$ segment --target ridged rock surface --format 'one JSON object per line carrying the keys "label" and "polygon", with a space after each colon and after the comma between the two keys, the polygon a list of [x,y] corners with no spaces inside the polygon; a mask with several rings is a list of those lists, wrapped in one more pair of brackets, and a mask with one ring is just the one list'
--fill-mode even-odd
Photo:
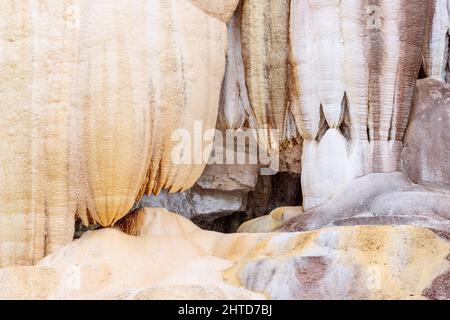
{"label": "ridged rock surface", "polygon": [[66,299],[71,298],[109,299],[162,299],[166,298],[199,299],[215,298],[230,299],[326,299],[450,299],[445,280],[450,268],[450,241],[427,229],[409,226],[364,226],[333,228],[305,233],[277,234],[243,234],[227,235],[200,230],[183,218],[160,210],[145,210],[139,237],[128,236],[115,229],[107,229],[86,234],[83,238],[60,250],[43,260],[36,267],[17,267],[0,270],[0,298]]}
{"label": "ridged rock surface", "polygon": [[[0,3],[0,109],[3,113],[0,124],[0,266],[34,263],[57,247],[71,241],[76,213],[85,223],[96,222],[104,226],[112,225],[127,213],[144,192],[157,193],[162,189],[173,191],[185,190],[192,186],[201,174],[206,163],[204,159],[196,159],[187,165],[176,165],[172,160],[172,149],[176,147],[179,153],[198,154],[198,146],[187,144],[179,145],[171,139],[174,129],[184,129],[192,135],[196,129],[201,134],[216,125],[221,85],[225,68],[226,24],[198,8],[204,9],[225,21],[235,9],[236,0],[207,2],[203,1],[174,0],[100,1],[75,0],[55,1],[21,1],[7,0]],[[201,121],[203,128],[195,129],[194,121]]]}

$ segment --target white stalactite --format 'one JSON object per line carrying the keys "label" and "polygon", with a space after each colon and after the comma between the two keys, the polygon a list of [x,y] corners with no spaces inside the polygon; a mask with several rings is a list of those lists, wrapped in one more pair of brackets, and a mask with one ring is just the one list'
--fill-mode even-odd
{"label": "white stalactite", "polygon": [[[293,112],[301,134],[305,138],[302,163],[302,180],[305,209],[321,204],[340,191],[354,178],[372,172],[388,172],[398,170],[402,141],[408,120],[414,88],[421,61],[421,49],[428,15],[428,2],[420,0],[406,1],[381,0],[370,5],[356,0],[293,0],[291,4],[291,62],[294,67],[299,109]],[[318,141],[317,133],[325,123],[324,117],[329,128]],[[344,137],[341,131],[342,120],[349,127],[348,136]]]}

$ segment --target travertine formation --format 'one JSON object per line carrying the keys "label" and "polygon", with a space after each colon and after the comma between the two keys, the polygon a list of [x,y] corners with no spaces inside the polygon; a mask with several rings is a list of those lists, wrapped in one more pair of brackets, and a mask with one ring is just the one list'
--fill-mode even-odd
{"label": "travertine formation", "polygon": [[408,120],[415,83],[422,59],[421,51],[429,9],[428,1],[418,0],[393,1],[389,0],[369,1],[369,5],[363,1],[355,0],[338,1],[334,0],[315,1],[303,0],[293,0],[291,10],[291,33],[292,57],[299,108],[293,109],[300,132],[305,140],[303,149],[302,168],[302,179],[305,209],[324,203],[355,177],[372,172],[389,172],[398,170],[403,137]]}
{"label": "travertine formation", "polygon": [[[292,299],[450,299],[450,275],[449,112],[449,54],[450,0],[86,0],[3,0],[0,4],[0,238],[0,298],[112,298],[135,299],[171,298]],[[226,154],[257,157],[264,151],[279,161],[278,176],[261,176],[265,163],[213,164],[203,173],[212,149],[224,143],[212,134],[215,126],[222,131],[256,129],[242,144],[249,145],[257,138],[261,150],[242,150],[225,144]],[[303,207],[284,207],[241,226],[237,235],[203,231],[185,219],[160,209],[140,209],[144,206],[167,206],[194,220],[200,216],[234,217],[227,230],[236,230],[243,217],[256,217],[281,205],[299,205],[302,199]],[[86,234],[71,244],[76,216],[86,225],[95,224],[107,228]],[[432,78],[419,81],[413,100],[418,74]],[[301,173],[301,197],[298,177],[285,172]]]}
{"label": "travertine formation", "polygon": [[[231,128],[242,127],[249,114],[255,114],[256,124],[250,124],[251,128],[278,130],[278,138],[267,132],[259,132],[259,144],[270,152],[285,148],[287,141],[298,141],[299,132],[303,139],[302,180],[304,207],[310,208],[323,203],[345,187],[354,178],[373,172],[390,172],[399,170],[402,141],[407,124],[416,80],[424,57],[436,51],[431,43],[432,50],[426,49],[430,31],[441,26],[441,8],[436,9],[431,0],[398,1],[320,0],[265,1],[243,0],[229,27],[228,69],[224,82],[222,127]],[[432,18],[435,10],[439,12],[438,17]],[[445,41],[439,40],[441,48]],[[241,52],[244,66],[242,71]]]}
{"label": "travertine formation", "polygon": [[[108,1],[67,0],[63,1],[23,1],[7,0],[0,3],[0,96],[2,116],[0,120],[0,211],[0,266],[34,263],[57,247],[72,240],[75,213],[86,223],[96,222],[104,226],[112,225],[127,213],[144,192],[157,193],[162,189],[173,191],[186,190],[195,183],[206,165],[203,157],[178,165],[172,158],[174,148],[180,154],[194,155],[204,147],[179,142],[182,132],[193,135],[196,129],[200,134],[216,125],[220,91],[225,66],[226,24],[198,8],[204,9],[226,19],[235,10],[236,0],[208,2],[183,0]],[[195,129],[195,121],[201,122],[202,128]],[[176,129],[181,130],[179,136],[172,137]]]}
{"label": "travertine formation", "polygon": [[164,211],[146,209],[145,218],[138,237],[133,237],[112,229],[99,230],[89,234],[51,255],[34,267],[18,267],[0,270],[0,298],[75,299],[214,299],[352,299],[450,299],[444,279],[450,267],[450,244],[448,240],[429,230],[411,226],[361,226],[324,229],[305,233],[279,234],[241,234],[227,235],[200,230],[183,218]]}
{"label": "travertine formation", "polygon": [[221,20],[226,23],[228,22],[240,0],[188,0],[206,13]]}

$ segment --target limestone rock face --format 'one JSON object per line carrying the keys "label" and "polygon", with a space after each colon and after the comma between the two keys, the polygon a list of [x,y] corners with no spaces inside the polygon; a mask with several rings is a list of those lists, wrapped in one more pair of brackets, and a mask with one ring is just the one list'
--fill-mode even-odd
{"label": "limestone rock face", "polygon": [[[20,0],[2,0],[0,10],[0,299],[319,299],[450,299],[450,109],[450,78],[449,51],[450,0]],[[72,243],[75,220],[92,228]],[[268,171],[260,153],[267,153],[279,166]],[[216,127],[223,134],[233,130],[233,146],[218,138]],[[194,224],[232,233],[244,222],[235,235],[205,231]],[[234,157],[218,163],[217,148]],[[417,82],[418,73],[431,77]]]}
{"label": "limestone rock face", "polygon": [[[448,290],[445,294],[446,283],[442,282],[437,286],[438,281],[444,277],[450,268],[450,263],[446,254],[449,249],[449,241],[428,230],[405,226],[396,227],[388,226],[357,226],[351,227],[324,229],[314,232],[299,234],[282,234],[270,237],[264,246],[260,246],[256,254],[251,250],[252,255],[239,261],[232,269],[226,272],[226,279],[242,284],[247,289],[261,293],[274,299],[421,299],[427,298],[446,299],[450,297]],[[429,292],[439,292],[440,295],[429,295]]]}
{"label": "limestone rock face", "polygon": [[414,182],[420,184],[430,185],[438,187],[450,188],[450,150],[449,146],[450,136],[450,86],[434,79],[424,79],[418,81],[413,108],[410,121],[404,142],[405,146],[402,152],[402,171]]}
{"label": "limestone rock face", "polygon": [[265,1],[243,0],[228,26],[229,33],[226,76],[224,80],[219,125],[221,129],[253,128],[278,130],[278,140],[267,133],[258,133],[259,145],[268,150],[279,149],[280,171],[302,172],[303,205],[307,208],[318,206],[341,191],[355,178],[374,172],[392,172],[400,170],[400,158],[417,76],[424,57],[435,56],[430,48],[429,37],[435,29],[441,27],[446,11],[447,0],[384,1],[372,2],[354,0],[338,1],[321,0]]}
{"label": "limestone rock face", "polygon": [[[92,18],[81,19],[81,36],[85,26],[87,35],[92,38],[94,46],[87,45],[88,51],[83,61],[87,67],[81,66],[84,87],[80,94],[86,103],[80,113],[83,117],[80,121],[81,135],[87,142],[86,148],[81,147],[87,159],[87,176],[94,181],[87,183],[93,195],[94,207],[86,206],[90,214],[104,226],[111,225],[126,214],[143,192],[158,194],[162,188],[177,192],[191,187],[203,171],[204,163],[195,164],[191,158],[189,164],[176,165],[171,154],[177,144],[172,138],[176,130],[185,130],[190,133],[194,133],[194,121],[201,121],[205,130],[214,128],[217,115],[220,88],[223,72],[226,41],[225,25],[199,10],[189,2],[157,1],[138,1],[131,6],[124,0],[122,9],[119,3],[105,4],[100,8],[82,7],[81,13],[104,12],[103,20]],[[112,53],[109,57],[96,50],[105,50]],[[206,87],[210,95],[198,94]],[[128,114],[127,121],[122,120],[122,114]],[[182,146],[183,152],[190,152],[187,146]],[[117,83],[109,83],[110,79],[117,79]],[[123,25],[116,25],[118,19]],[[210,33],[218,35],[211,38]]]}
{"label": "limestone rock face", "polygon": [[241,234],[227,235],[200,230],[187,220],[164,211],[146,209],[140,231],[140,236],[132,237],[113,229],[108,229],[92,232],[41,261],[34,267],[14,267],[0,270],[0,298],[75,299],[161,299],[168,298],[201,299],[211,298],[250,299],[426,299],[450,299],[443,280],[450,267],[450,242],[431,230],[410,226],[373,226],[339,227],[304,233],[278,234]]}
{"label": "limestone rock face", "polygon": [[[34,263],[57,247],[72,240],[75,213],[86,223],[94,221],[104,226],[110,226],[126,214],[143,193],[159,193],[162,188],[172,191],[185,190],[192,186],[201,174],[206,164],[204,160],[178,164],[171,159],[174,147],[181,154],[196,153],[195,146],[177,143],[172,136],[176,129],[194,135],[196,120],[202,123],[200,134],[216,125],[222,79],[224,73],[226,45],[226,25],[217,16],[225,21],[232,13],[237,1],[200,1],[176,0],[100,1],[77,0],[53,1],[8,1],[0,3],[0,67],[0,109],[3,115],[0,120],[0,266]],[[206,154],[211,146],[205,146]],[[215,15],[211,16],[200,8]]]}

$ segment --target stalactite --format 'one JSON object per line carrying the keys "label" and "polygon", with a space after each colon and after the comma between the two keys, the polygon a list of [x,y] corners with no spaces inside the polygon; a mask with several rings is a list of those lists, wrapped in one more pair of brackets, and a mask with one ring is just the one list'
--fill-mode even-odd
{"label": "stalactite", "polygon": [[228,24],[228,40],[227,59],[225,77],[223,81],[221,96],[220,109],[218,121],[218,128],[223,130],[230,129],[243,129],[246,123],[252,128],[257,128],[256,120],[250,104],[245,79],[245,71],[242,57],[241,42],[241,6],[239,6]]}
{"label": "stalactite", "polygon": [[[283,134],[286,115],[288,108],[289,64],[288,66],[289,46],[288,32],[289,28],[289,0],[272,1],[268,0],[244,0],[242,8],[242,51],[244,60],[246,80],[250,102],[255,114],[259,129],[272,130],[278,130],[278,137]],[[274,141],[269,132],[259,135],[260,145],[269,152],[279,148],[279,141]]]}
{"label": "stalactite", "polygon": [[[300,132],[305,140],[302,160],[303,172],[304,206],[308,208],[319,205],[344,188],[353,178],[372,172],[389,172],[398,170],[403,137],[408,120],[415,84],[421,63],[421,50],[429,7],[429,1],[370,1],[366,3],[353,0],[325,0],[321,1],[303,0],[293,0],[291,7],[291,62],[294,67],[299,109],[295,113]],[[330,128],[321,138],[317,136],[321,111]],[[350,140],[343,136],[340,131],[342,120],[347,116],[350,128]]]}

